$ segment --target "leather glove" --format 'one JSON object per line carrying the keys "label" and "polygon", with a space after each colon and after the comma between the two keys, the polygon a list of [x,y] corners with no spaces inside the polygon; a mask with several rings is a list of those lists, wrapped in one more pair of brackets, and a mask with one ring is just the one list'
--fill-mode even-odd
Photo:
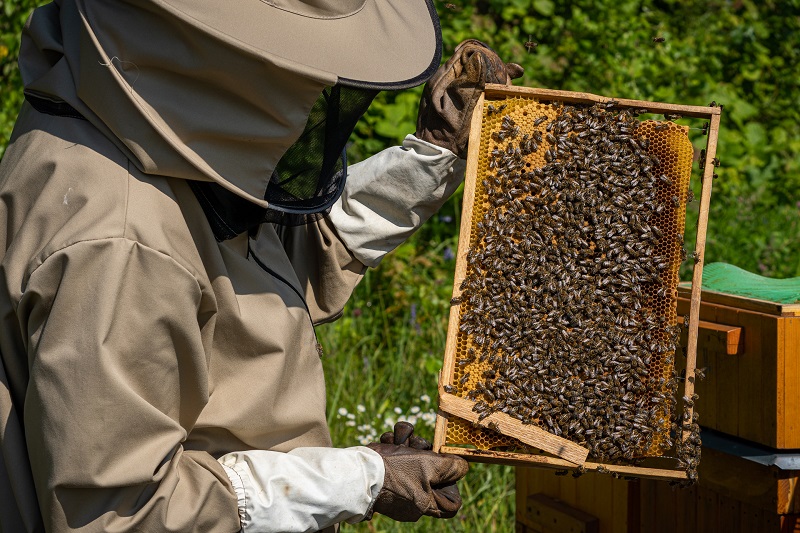
{"label": "leather glove", "polygon": [[421,450],[432,450],[432,443],[423,438],[413,434],[414,428],[413,424],[405,421],[401,421],[396,423],[392,431],[383,433],[380,438],[380,443],[397,445],[401,446],[405,446]]}
{"label": "leather glove", "polygon": [[466,158],[467,144],[472,113],[479,97],[488,83],[510,84],[511,80],[521,77],[525,71],[520,65],[513,63],[504,63],[496,53],[483,42],[473,39],[468,39],[459,44],[454,51],[453,56],[443,65],[437,71],[425,86],[419,108],[416,137],[450,150],[462,159]]}
{"label": "leather glove", "polygon": [[[372,443],[367,446],[380,454],[384,462],[385,470],[383,486],[378,495],[372,510],[398,521],[407,522],[415,522],[422,516],[430,516],[438,518],[452,518],[461,507],[462,501],[455,482],[465,476],[468,470],[468,463],[461,457],[438,454],[428,450],[415,448],[410,445],[413,441],[419,444],[425,439],[412,440],[413,426],[406,422],[402,422],[395,425],[394,432],[385,433],[382,438],[389,434],[402,444],[386,443]],[[398,428],[399,424],[411,425],[411,432],[404,426]]]}

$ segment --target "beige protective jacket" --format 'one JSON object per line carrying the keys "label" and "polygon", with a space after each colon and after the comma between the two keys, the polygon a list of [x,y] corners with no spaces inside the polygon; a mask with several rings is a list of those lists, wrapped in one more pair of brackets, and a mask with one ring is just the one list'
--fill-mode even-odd
{"label": "beige protective jacket", "polygon": [[[185,22],[137,3],[63,1],[38,9],[27,27],[20,61],[27,91],[41,98],[68,103],[84,118],[57,116],[24,105],[0,169],[0,531],[240,531],[311,531],[364,514],[382,484],[382,464],[375,453],[360,447],[332,451],[326,421],[324,379],[312,323],[336,318],[367,265],[372,265],[418,227],[457,187],[460,176],[455,155],[413,138],[352,168],[345,194],[329,217],[305,226],[281,229],[264,223],[256,235],[217,242],[187,180],[214,181],[255,202],[279,156],[301,132],[307,111],[331,76],[320,72],[285,73],[279,59],[245,56],[234,46],[198,33],[202,46],[173,49],[155,37],[190,31]],[[262,94],[264,75],[289,76],[291,89]],[[195,68],[174,77],[175,68],[195,62]],[[239,78],[218,69],[232,67]]]}

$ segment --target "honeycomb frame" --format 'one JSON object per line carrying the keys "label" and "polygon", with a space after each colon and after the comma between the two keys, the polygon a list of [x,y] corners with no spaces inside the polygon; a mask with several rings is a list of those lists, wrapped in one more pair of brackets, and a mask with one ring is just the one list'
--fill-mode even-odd
{"label": "honeycomb frame", "polygon": [[[542,102],[570,104],[612,104],[618,109],[632,108],[648,113],[667,113],[710,120],[702,181],[695,253],[698,260],[693,270],[692,304],[689,316],[687,359],[686,363],[688,379],[684,382],[684,395],[691,396],[693,392],[700,290],[706,230],[720,113],[720,108],[692,106],[611,98],[585,93],[493,85],[488,85],[476,108],[472,124],[464,198],[463,213],[453,297],[460,296],[460,285],[467,272],[466,255],[473,239],[475,222],[481,209],[482,195],[480,179],[480,147],[482,138],[484,150],[488,145],[486,140],[500,116],[487,113],[488,103],[500,105],[508,99],[523,100],[533,106],[541,106]],[[433,449],[463,456],[470,460],[529,465],[535,464],[555,468],[576,468],[576,463],[552,456],[492,429],[478,426],[474,420],[466,420],[440,409]],[[458,329],[461,305],[454,305],[451,309],[444,365],[440,380],[440,397],[447,396],[465,375],[456,367],[457,349],[463,349],[467,342]],[[666,479],[684,479],[686,474],[682,470],[589,462],[584,462],[580,465],[583,469],[616,472],[621,474]],[[676,185],[675,190],[682,191],[677,216],[685,223],[685,196],[692,170],[690,160],[685,182]],[[667,128],[688,140],[685,126],[669,125]],[[545,113],[552,119],[556,112],[551,106],[537,107],[537,114]],[[453,439],[453,433],[459,433],[470,436],[464,443]],[[671,284],[677,286],[677,272],[679,261],[669,270],[676,274]],[[654,448],[648,451],[650,455],[657,455],[664,450],[654,444]],[[656,121],[642,122],[642,127],[651,131]],[[670,299],[669,305],[676,307],[676,290]],[[673,324],[677,318],[673,309],[671,320]],[[458,447],[467,443],[474,448]],[[673,364],[662,371],[671,371]],[[685,431],[680,438],[688,438]]]}

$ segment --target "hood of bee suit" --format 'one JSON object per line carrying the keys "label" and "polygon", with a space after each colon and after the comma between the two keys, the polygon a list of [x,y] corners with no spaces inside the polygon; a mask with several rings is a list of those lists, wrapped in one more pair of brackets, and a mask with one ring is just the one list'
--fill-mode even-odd
{"label": "hood of bee suit", "polygon": [[269,207],[264,198],[271,175],[282,155],[302,133],[310,111],[323,89],[337,83],[368,89],[399,89],[422,84],[436,70],[442,53],[438,21],[430,0],[234,0],[226,2],[207,0],[58,0],[34,10],[24,30],[19,62],[26,94],[68,104],[115,142],[144,173],[213,182],[261,207]]}

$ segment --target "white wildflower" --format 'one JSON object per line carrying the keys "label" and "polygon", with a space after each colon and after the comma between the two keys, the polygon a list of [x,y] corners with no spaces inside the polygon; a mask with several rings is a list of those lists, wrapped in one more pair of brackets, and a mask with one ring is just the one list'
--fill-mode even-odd
{"label": "white wildflower", "polygon": [[356,408],[359,413],[363,413],[366,411],[366,407],[364,405],[360,404],[358,404]]}

